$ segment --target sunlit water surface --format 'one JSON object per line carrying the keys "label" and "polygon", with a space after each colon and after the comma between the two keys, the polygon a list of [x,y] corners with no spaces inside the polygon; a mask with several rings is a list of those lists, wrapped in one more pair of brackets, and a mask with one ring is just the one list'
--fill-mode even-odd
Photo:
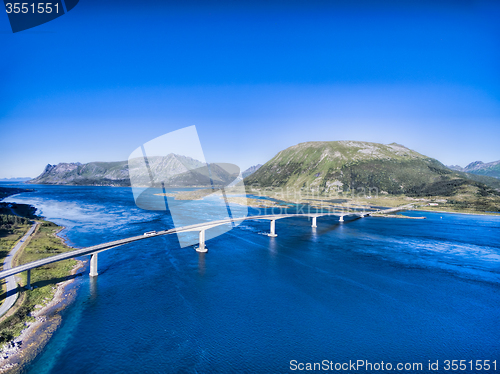
{"label": "sunlit water surface", "polygon": [[[224,373],[241,372],[264,373],[289,372],[291,359],[303,362],[363,360],[398,363],[438,361],[442,370],[444,360],[496,360],[500,371],[500,217],[413,212],[408,215],[425,216],[425,221],[387,218],[363,218],[339,224],[335,217],[319,218],[316,230],[306,218],[277,220],[277,238],[268,238],[269,221],[246,221],[236,228],[207,242],[208,254],[198,254],[192,247],[180,248],[175,236],[153,238],[99,254],[99,275],[95,281],[86,276],[79,277],[78,298],[63,313],[62,325],[40,356],[27,368],[27,373]],[[32,186],[37,191],[9,197],[7,201],[34,204],[46,218],[66,227],[62,234],[72,246],[83,247],[172,227],[172,221],[165,212],[144,211],[136,207],[129,188]],[[210,219],[208,202],[199,219]]]}

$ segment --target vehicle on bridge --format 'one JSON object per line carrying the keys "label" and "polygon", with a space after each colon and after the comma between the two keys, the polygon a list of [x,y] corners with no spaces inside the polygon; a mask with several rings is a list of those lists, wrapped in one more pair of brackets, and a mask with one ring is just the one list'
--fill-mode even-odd
{"label": "vehicle on bridge", "polygon": [[312,220],[311,228],[317,228],[317,218],[325,216],[337,216],[339,224],[344,222],[344,216],[350,216],[354,218],[361,218],[375,214],[385,214],[414,208],[411,203],[403,206],[394,208],[377,210],[368,212],[339,212],[335,213],[329,212],[324,212],[266,215],[240,217],[200,223],[196,224],[159,231],[149,231],[139,235],[114,241],[59,254],[0,271],[0,280],[22,272],[27,270],[27,288],[30,289],[31,270],[41,266],[71,258],[87,255],[91,255],[89,276],[94,277],[98,275],[97,270],[97,259],[98,253],[107,250],[118,247],[133,242],[146,239],[147,237],[167,235],[183,232],[188,232],[195,231],[199,232],[199,246],[195,248],[197,252],[207,252],[205,231],[212,228],[226,224],[240,221],[251,220],[270,220],[270,232],[268,236],[273,237],[277,237],[275,229],[275,221],[283,218],[300,217],[306,217]]}

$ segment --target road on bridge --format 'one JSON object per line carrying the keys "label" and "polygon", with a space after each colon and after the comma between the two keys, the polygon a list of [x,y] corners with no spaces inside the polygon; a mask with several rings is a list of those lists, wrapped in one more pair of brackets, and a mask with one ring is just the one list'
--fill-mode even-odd
{"label": "road on bridge", "polygon": [[274,232],[274,224],[276,220],[284,218],[299,217],[307,217],[313,219],[313,227],[315,227],[316,219],[323,216],[339,216],[341,223],[344,216],[351,216],[364,217],[376,213],[387,213],[410,209],[413,204],[409,204],[404,206],[388,209],[361,213],[359,212],[337,213],[323,213],[319,212],[315,213],[291,214],[270,215],[248,216],[201,223],[157,232],[153,232],[149,235],[140,235],[97,245],[63,253],[12,268],[4,268],[0,273],[0,279],[6,278],[23,271],[29,271],[37,267],[75,257],[87,255],[91,255],[94,260],[94,264],[91,258],[91,276],[97,275],[97,272],[93,273],[92,269],[97,267],[97,253],[124,245],[133,242],[160,236],[184,232],[195,231],[200,232],[200,245],[205,242],[204,235],[204,231],[211,228],[225,224],[229,224],[240,221],[249,220],[267,220],[271,221],[271,231],[270,236],[276,236]]}

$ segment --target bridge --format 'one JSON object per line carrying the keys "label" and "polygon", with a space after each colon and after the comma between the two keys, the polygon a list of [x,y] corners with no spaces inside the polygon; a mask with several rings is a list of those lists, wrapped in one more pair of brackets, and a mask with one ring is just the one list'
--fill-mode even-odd
{"label": "bridge", "polygon": [[226,224],[248,220],[270,220],[270,232],[268,236],[273,237],[277,237],[275,221],[281,219],[295,217],[306,217],[312,219],[312,228],[317,227],[317,218],[327,216],[335,216],[339,217],[339,222],[344,222],[344,216],[352,216],[360,218],[376,213],[390,213],[407,209],[411,209],[411,205],[406,205],[401,207],[362,213],[350,212],[352,213],[313,213],[291,214],[249,216],[238,218],[233,218],[202,223],[155,232],[146,233],[142,235],[131,237],[84,248],[71,251],[4,270],[0,272],[0,279],[6,278],[27,270],[27,288],[31,288],[30,282],[32,269],[52,263],[80,256],[91,255],[89,276],[94,277],[98,275],[97,268],[97,257],[98,253],[130,243],[155,237],[185,232],[199,232],[199,246],[195,250],[199,252],[207,252],[207,248],[205,244],[205,230]]}

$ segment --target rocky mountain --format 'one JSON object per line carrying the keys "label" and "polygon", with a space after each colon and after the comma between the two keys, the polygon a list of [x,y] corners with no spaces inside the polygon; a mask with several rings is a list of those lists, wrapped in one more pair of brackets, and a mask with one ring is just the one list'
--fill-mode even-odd
{"label": "rocky mountain", "polygon": [[118,162],[93,162],[85,164],[78,163],[60,163],[56,165],[48,164],[40,175],[25,183],[36,184],[75,185],[113,186],[130,186],[127,161],[122,161]]}
{"label": "rocky mountain", "polygon": [[487,176],[498,178],[500,178],[500,160],[488,163],[484,163],[481,161],[476,161],[471,163],[465,167],[462,171],[469,173]]}
{"label": "rocky mountain", "polygon": [[61,163],[57,165],[47,165],[44,171],[38,177],[27,182],[33,184],[80,185],[103,186],[130,186],[132,181],[134,186],[148,186],[161,187],[163,182],[164,187],[209,187],[213,185],[226,185],[232,182],[239,173],[239,170],[235,171],[233,165],[225,164],[210,164],[210,172],[205,164],[197,160],[181,155],[170,154],[164,157],[148,157],[147,162],[142,158],[133,159],[128,161],[110,162],[93,162],[85,164],[78,163]]}
{"label": "rocky mountain", "polygon": [[247,169],[244,171],[242,173],[243,178],[245,178],[249,176],[255,172],[262,166],[261,164],[257,164],[257,165],[252,166]]}
{"label": "rocky mountain", "polygon": [[404,194],[410,196],[451,196],[465,191],[485,196],[489,195],[500,196],[500,184],[497,179],[455,171],[451,170],[438,161],[423,155],[396,143],[386,145],[375,143],[355,141],[333,141],[331,142],[313,142],[301,143],[283,150],[254,173],[245,179],[245,185],[257,185],[263,187],[312,187],[322,192],[343,191],[375,188],[382,194]]}

